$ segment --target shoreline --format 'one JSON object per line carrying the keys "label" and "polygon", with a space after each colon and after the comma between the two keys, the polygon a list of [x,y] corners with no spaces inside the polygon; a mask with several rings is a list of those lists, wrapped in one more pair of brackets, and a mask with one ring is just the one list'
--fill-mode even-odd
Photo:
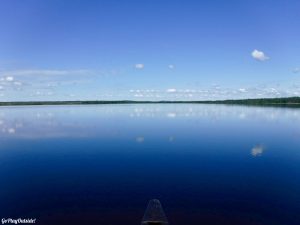
{"label": "shoreline", "polygon": [[70,101],[26,101],[4,102],[0,102],[0,106],[31,106],[54,105],[96,105],[119,104],[213,104],[234,105],[238,105],[261,106],[267,106],[290,107],[300,107],[300,97],[291,97],[287,98],[276,98],[254,99],[249,99],[227,100],[203,101],[144,101],[122,100],[102,100]]}

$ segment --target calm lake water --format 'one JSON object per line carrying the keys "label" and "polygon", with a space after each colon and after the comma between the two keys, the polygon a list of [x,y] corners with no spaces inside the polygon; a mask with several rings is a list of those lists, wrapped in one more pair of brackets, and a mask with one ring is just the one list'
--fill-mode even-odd
{"label": "calm lake water", "polygon": [[284,108],[184,104],[176,105],[143,105],[50,106],[18,107],[0,107],[0,218],[36,218],[36,224],[67,224],[132,225],[140,223],[149,199],[159,198],[171,225],[187,225],[192,224],[217,225],[300,225],[300,109]]}

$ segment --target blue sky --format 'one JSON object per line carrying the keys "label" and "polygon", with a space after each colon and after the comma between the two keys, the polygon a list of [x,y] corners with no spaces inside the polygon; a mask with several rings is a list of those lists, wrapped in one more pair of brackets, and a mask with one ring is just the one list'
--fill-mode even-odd
{"label": "blue sky", "polygon": [[167,99],[174,100],[191,100],[295,96],[300,96],[300,2],[296,0],[275,0],[223,1],[219,0],[205,1],[146,0],[132,1],[110,0],[105,1],[17,0],[1,0],[0,5],[0,101],[112,99],[155,100]]}

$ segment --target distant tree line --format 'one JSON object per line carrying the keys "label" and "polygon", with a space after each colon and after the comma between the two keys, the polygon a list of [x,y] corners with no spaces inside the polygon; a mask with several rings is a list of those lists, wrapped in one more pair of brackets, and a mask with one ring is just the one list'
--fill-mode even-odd
{"label": "distant tree line", "polygon": [[276,104],[300,104],[300,97],[289,97],[285,98],[269,98],[251,99],[232,100],[216,101],[216,103],[235,104],[242,104],[257,105]]}
{"label": "distant tree line", "polygon": [[227,104],[250,105],[276,105],[300,107],[300,97],[288,97],[286,98],[269,98],[251,99],[229,100],[204,101],[141,101],[121,100],[111,101],[101,100],[79,101],[27,101],[5,102],[0,102],[0,106],[16,106],[37,105],[77,105],[100,104],[159,104],[166,104],[175,103],[177,104],[182,103],[205,104]]}

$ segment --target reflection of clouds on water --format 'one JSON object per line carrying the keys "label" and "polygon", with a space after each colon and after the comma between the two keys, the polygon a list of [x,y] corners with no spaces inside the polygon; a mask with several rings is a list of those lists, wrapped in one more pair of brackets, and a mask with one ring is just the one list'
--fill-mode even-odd
{"label": "reflection of clouds on water", "polygon": [[242,119],[244,119],[248,116],[243,112],[239,114],[239,118]]}
{"label": "reflection of clouds on water", "polygon": [[265,149],[266,148],[262,145],[258,145],[254,146],[251,150],[251,155],[255,157],[260,156],[261,156]]}
{"label": "reflection of clouds on water", "polygon": [[169,112],[171,113],[167,113],[167,117],[171,118],[175,118],[176,117],[176,113],[173,113]]}
{"label": "reflection of clouds on water", "polygon": [[[84,130],[82,124],[77,123],[76,118],[69,118],[72,114],[72,112],[67,110],[60,110],[54,107],[38,107],[6,107],[0,108],[0,138],[10,137],[13,138],[24,138],[28,139],[45,138],[52,138],[75,137],[88,137],[89,135],[88,130]],[[55,110],[59,114],[57,118],[55,116]]]}
{"label": "reflection of clouds on water", "polygon": [[141,143],[143,143],[145,139],[144,137],[136,137],[136,142]]}
{"label": "reflection of clouds on water", "polygon": [[176,139],[172,136],[171,136],[168,138],[169,142],[172,142]]}
{"label": "reflection of clouds on water", "polygon": [[[174,131],[168,124],[174,124],[174,127],[182,128],[178,126],[193,126],[195,122],[202,121],[213,122],[218,121],[222,122],[233,121],[231,122],[243,121],[243,124],[248,124],[256,121],[266,123],[287,124],[288,121],[292,126],[296,123],[300,123],[300,110],[295,108],[275,108],[236,106],[216,105],[190,104],[129,104],[127,105],[106,105],[76,106],[43,106],[21,107],[0,107],[0,138],[10,137],[11,138],[53,138],[76,137],[100,137],[104,138],[109,137],[115,138],[121,136],[126,136],[137,137],[136,141],[140,143],[144,141],[140,135],[140,129],[144,129],[144,126],[154,126],[159,129],[166,125],[166,130],[155,132],[149,135],[158,135],[162,132],[171,132],[163,134],[167,143],[174,141],[174,137],[168,135]],[[190,123],[179,123],[175,125],[179,121],[192,122]],[[298,132],[296,125],[294,133]],[[192,129],[203,129],[200,127]],[[179,130],[174,132],[180,132]]]}
{"label": "reflection of clouds on water", "polygon": [[161,105],[155,104],[157,105],[143,105],[133,106],[134,110],[130,110],[129,117],[162,117],[164,116],[168,118],[183,117],[189,117],[206,118],[212,120],[217,120],[231,118],[242,120],[254,120],[275,121],[285,120],[287,119],[291,121],[300,121],[300,109],[294,108],[259,107],[247,106],[210,105],[198,104],[175,104]]}
{"label": "reflection of clouds on water", "polygon": [[10,128],[6,131],[8,131],[8,133],[13,134],[15,133],[15,129],[14,128]]}

